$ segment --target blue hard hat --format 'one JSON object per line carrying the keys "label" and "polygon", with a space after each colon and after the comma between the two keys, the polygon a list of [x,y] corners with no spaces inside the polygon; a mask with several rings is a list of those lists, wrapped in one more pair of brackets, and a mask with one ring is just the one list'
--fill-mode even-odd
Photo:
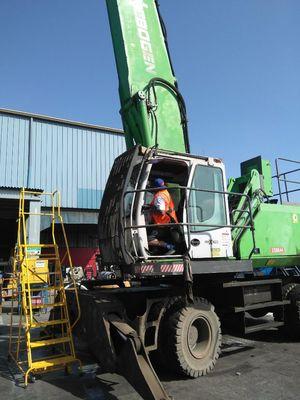
{"label": "blue hard hat", "polygon": [[154,187],[159,188],[164,188],[166,187],[165,184],[164,180],[160,178],[156,178],[154,181]]}

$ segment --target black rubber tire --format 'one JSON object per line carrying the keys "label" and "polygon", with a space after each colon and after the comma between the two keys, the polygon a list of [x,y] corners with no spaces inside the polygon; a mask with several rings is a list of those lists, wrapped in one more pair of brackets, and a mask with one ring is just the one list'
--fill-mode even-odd
{"label": "black rubber tire", "polygon": [[162,328],[160,344],[160,353],[164,360],[164,365],[168,368],[181,375],[195,378],[205,375],[213,370],[221,351],[221,331],[219,318],[214,311],[213,305],[203,298],[194,298],[194,304],[188,305],[184,305],[182,301],[178,301],[170,307],[167,311],[162,324]]}
{"label": "black rubber tire", "polygon": [[286,295],[286,299],[290,300],[291,304],[287,305],[285,308],[285,330],[289,336],[295,339],[300,339],[300,284],[290,284],[290,287]]}
{"label": "black rubber tire", "polygon": [[300,284],[294,283],[290,283],[283,286],[282,292],[282,296],[283,300],[290,300],[291,304],[284,306],[284,315],[282,312],[278,312],[274,313],[274,320],[279,321],[284,321],[285,325],[280,329],[283,333],[294,339],[300,339]]}

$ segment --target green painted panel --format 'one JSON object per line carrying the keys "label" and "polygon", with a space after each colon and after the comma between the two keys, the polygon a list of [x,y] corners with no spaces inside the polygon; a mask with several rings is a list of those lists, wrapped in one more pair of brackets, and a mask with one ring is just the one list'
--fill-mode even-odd
{"label": "green painted panel", "polygon": [[241,163],[241,177],[246,176],[250,174],[253,170],[257,170],[261,178],[260,186],[268,196],[273,196],[272,181],[272,177],[271,164],[269,160],[262,159],[260,156],[248,160]]}
{"label": "green painted panel", "polygon": [[[256,254],[252,256],[254,266],[258,267],[266,265],[269,266],[289,266],[300,265],[300,205],[287,205],[262,203],[259,207],[254,219],[256,245],[260,250],[260,254]],[[240,252],[240,256],[243,260],[248,258],[253,246],[252,238],[250,231],[246,231],[241,238],[239,246]]]}

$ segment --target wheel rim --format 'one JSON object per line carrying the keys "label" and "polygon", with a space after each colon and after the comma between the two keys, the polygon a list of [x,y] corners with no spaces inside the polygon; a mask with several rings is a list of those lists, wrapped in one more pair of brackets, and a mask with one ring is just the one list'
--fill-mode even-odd
{"label": "wheel rim", "polygon": [[198,359],[204,358],[207,354],[210,348],[212,339],[211,327],[207,319],[203,317],[195,317],[191,322],[188,329],[187,342],[189,350],[192,356]]}

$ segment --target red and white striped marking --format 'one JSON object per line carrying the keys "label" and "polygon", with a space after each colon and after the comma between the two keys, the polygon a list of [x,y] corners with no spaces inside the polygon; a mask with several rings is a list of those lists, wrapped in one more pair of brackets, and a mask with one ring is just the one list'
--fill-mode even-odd
{"label": "red and white striped marking", "polygon": [[154,270],[154,265],[152,264],[148,265],[145,265],[141,266],[141,273],[152,273]]}
{"label": "red and white striped marking", "polygon": [[142,265],[140,268],[140,273],[144,274],[155,273],[183,273],[184,269],[184,267],[183,263],[177,263],[175,264],[164,264],[160,265],[154,264]]}
{"label": "red and white striped marking", "polygon": [[168,272],[183,272],[184,268],[183,264],[182,263],[180,264],[165,264],[161,265],[161,269],[160,267],[161,272],[167,273]]}

